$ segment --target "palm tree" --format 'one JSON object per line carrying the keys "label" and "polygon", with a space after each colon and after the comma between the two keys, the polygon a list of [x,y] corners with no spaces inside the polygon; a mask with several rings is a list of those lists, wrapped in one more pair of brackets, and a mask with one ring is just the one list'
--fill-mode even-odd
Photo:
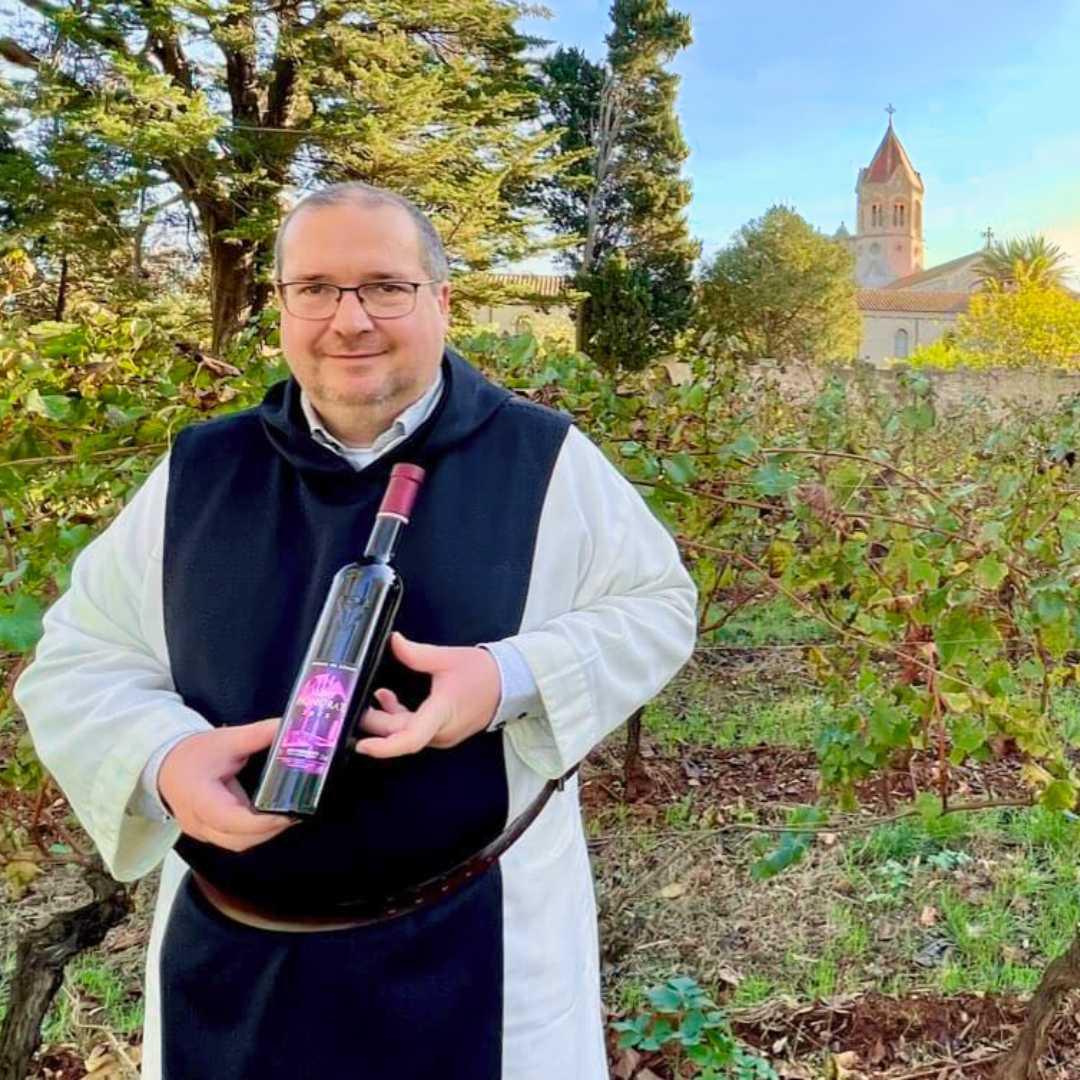
{"label": "palm tree", "polygon": [[1015,288],[1022,284],[1029,284],[1041,287],[1063,287],[1068,269],[1065,252],[1058,246],[1040,235],[1033,234],[1026,237],[1011,239],[1005,242],[995,242],[986,248],[979,264],[974,268],[983,284],[995,283],[999,288]]}

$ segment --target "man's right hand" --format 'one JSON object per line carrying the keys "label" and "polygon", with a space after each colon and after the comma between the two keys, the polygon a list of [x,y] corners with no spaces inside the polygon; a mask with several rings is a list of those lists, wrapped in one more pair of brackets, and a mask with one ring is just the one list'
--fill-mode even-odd
{"label": "man's right hand", "polygon": [[250,724],[216,729],[184,738],[165,756],[158,774],[159,793],[184,833],[194,838],[233,851],[243,851],[272,839],[297,822],[285,815],[257,813],[251,809],[250,800],[235,778],[252,754],[268,747],[273,742],[280,720],[272,718]]}

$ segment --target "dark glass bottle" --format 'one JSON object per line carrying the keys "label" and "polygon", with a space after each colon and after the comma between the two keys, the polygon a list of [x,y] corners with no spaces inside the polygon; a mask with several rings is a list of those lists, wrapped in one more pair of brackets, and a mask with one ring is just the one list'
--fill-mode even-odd
{"label": "dark glass bottle", "polygon": [[362,559],[343,567],[335,576],[297,678],[253,800],[255,810],[309,817],[317,810],[335,761],[352,746],[360,717],[370,703],[375,675],[384,653],[402,597],[403,584],[391,562],[402,527],[407,523],[425,471],[416,465],[399,464],[394,467]]}

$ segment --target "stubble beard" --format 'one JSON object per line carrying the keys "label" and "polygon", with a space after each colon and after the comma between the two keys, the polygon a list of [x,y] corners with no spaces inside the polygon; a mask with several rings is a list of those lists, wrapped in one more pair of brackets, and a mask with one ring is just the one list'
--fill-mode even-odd
{"label": "stubble beard", "polygon": [[315,407],[327,422],[335,418],[335,424],[353,426],[357,421],[359,427],[366,430],[372,439],[388,427],[397,416],[422,393],[423,388],[418,386],[402,372],[387,372],[373,389],[339,390],[322,377],[322,371],[317,369],[315,377],[307,392]]}

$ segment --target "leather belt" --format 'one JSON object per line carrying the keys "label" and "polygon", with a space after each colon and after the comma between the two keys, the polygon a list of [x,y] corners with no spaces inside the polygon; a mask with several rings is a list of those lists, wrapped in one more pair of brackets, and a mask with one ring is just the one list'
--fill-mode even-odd
{"label": "leather belt", "polygon": [[445,899],[469,882],[486,873],[535,820],[554,792],[563,789],[567,781],[578,770],[577,765],[557,780],[549,780],[530,804],[500,835],[482,849],[443,873],[389,896],[366,902],[351,902],[338,905],[323,915],[299,915],[283,913],[226,892],[193,870],[192,877],[205,899],[221,913],[237,922],[259,929],[290,932],[312,932],[347,929],[384,922],[419,911]]}

